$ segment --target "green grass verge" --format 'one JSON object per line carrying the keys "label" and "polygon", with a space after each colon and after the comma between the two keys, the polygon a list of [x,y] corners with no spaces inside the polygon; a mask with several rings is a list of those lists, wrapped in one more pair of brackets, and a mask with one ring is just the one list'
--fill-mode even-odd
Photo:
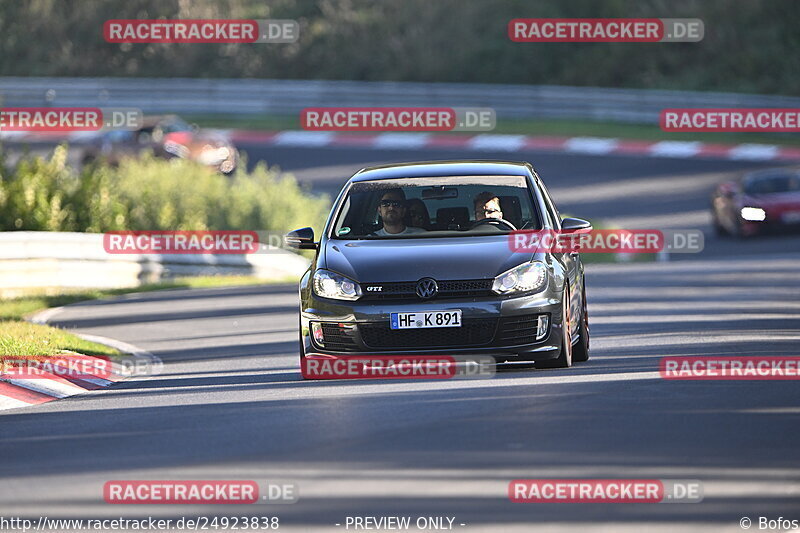
{"label": "green grass verge", "polygon": [[607,253],[585,253],[581,253],[581,259],[584,264],[615,263],[633,263],[652,262],[656,260],[656,254],[646,253],[627,254],[627,259],[623,260],[618,257],[617,254]]}
{"label": "green grass verge", "polygon": [[[611,122],[597,122],[570,120],[522,120],[498,119],[496,127],[493,131],[486,133],[505,134],[519,134],[543,136],[563,136],[567,137],[580,136],[600,137],[658,141],[663,140],[686,141],[700,141],[712,143],[732,144],[741,143],[774,144],[796,146],[800,145],[800,135],[789,133],[715,133],[665,132],[655,125],[646,125]],[[192,115],[184,117],[202,127],[217,128],[235,128],[273,131],[301,129],[298,116],[244,116]],[[470,132],[452,132],[463,134]]]}
{"label": "green grass verge", "polygon": [[60,354],[69,351],[87,355],[119,355],[118,351],[109,347],[82,339],[61,329],[43,325],[32,324],[20,321],[0,321],[0,359],[4,356],[50,356]]}

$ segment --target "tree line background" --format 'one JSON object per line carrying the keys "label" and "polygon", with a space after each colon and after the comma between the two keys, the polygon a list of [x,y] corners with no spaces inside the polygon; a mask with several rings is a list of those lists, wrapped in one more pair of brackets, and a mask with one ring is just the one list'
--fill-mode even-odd
{"label": "tree line background", "polygon": [[[158,0],[0,0],[0,76],[198,77],[369,80],[538,84],[726,91],[796,95],[800,93],[800,2],[793,0],[573,0],[567,1],[541,0]],[[706,36],[701,43],[514,43],[507,38],[507,24],[512,17],[642,17],[703,18]],[[298,20],[301,26],[300,41],[290,44],[109,44],[103,40],[102,30],[105,20],[127,18],[281,18]]]}

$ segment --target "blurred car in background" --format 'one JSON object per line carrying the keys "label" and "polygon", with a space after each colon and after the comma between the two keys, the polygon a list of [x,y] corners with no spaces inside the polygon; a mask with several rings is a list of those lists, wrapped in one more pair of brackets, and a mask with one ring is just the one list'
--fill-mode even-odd
{"label": "blurred car in background", "polygon": [[176,115],[144,117],[142,128],[131,131],[116,130],[105,132],[89,142],[84,149],[81,163],[88,164],[100,158],[115,164],[125,157],[137,157],[144,152],[150,151],[157,157],[168,159],[176,157],[192,160],[228,175],[236,169],[238,162],[238,152],[231,142],[221,135],[189,124]]}
{"label": "blurred car in background", "polygon": [[741,237],[750,236],[771,231],[788,230],[800,230],[800,171],[793,169],[771,169],[747,173],[740,181],[731,181],[720,184],[712,195],[711,204],[713,225],[718,235],[733,235]]}

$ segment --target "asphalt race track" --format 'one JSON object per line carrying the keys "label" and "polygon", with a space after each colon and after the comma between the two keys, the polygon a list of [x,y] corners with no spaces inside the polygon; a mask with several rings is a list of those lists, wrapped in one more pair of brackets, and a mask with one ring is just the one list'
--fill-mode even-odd
{"label": "asphalt race track", "polygon": [[[670,381],[658,376],[660,356],[733,355],[800,355],[800,237],[784,236],[744,241],[715,238],[710,232],[707,203],[712,186],[737,171],[766,165],[728,161],[583,156],[546,153],[479,153],[473,157],[532,160],[564,212],[638,228],[700,228],[706,232],[706,251],[667,262],[588,265],[587,278],[592,334],[592,360],[568,370],[503,370],[488,380],[303,382],[297,363],[297,288],[289,285],[151,293],[70,306],[53,318],[53,324],[132,343],[163,359],[165,372],[73,398],[0,414],[0,514],[29,517],[278,516],[285,530],[342,531],[348,516],[454,517],[453,529],[467,531],[547,531],[551,530],[638,531],[740,531],[741,517],[800,518],[800,395],[797,381]],[[103,502],[103,483],[119,479],[247,479],[298,483],[301,497],[296,504],[236,506],[122,506]],[[697,504],[514,504],[506,497],[509,481],[522,478],[604,478],[695,479],[703,482],[705,499]],[[246,146],[251,161],[262,159],[291,171],[317,191],[334,192],[353,171],[368,163],[470,157],[466,152],[404,152],[334,148],[317,150]]]}

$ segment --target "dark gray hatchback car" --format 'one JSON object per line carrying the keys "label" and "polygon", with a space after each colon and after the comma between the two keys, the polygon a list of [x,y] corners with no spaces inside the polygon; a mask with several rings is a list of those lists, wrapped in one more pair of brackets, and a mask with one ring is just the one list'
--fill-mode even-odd
{"label": "dark gray hatchback car", "polygon": [[458,161],[391,165],[364,169],[356,173],[341,190],[318,243],[310,227],[291,232],[284,238],[290,247],[316,250],[316,256],[300,283],[300,359],[317,355],[353,356],[442,355],[491,356],[498,362],[536,362],[536,367],[566,367],[589,358],[589,330],[583,267],[579,253],[525,252],[515,251],[509,242],[515,230],[549,230],[565,232],[592,229],[587,221],[571,218],[561,219],[541,179],[530,164],[513,162]]}

